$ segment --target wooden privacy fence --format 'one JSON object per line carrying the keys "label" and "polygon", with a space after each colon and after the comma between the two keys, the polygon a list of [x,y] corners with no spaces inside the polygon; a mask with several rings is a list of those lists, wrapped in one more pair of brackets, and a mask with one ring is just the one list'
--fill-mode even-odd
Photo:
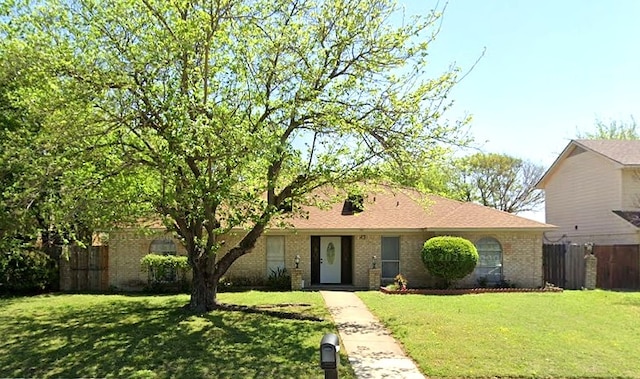
{"label": "wooden privacy fence", "polygon": [[108,246],[92,246],[86,249],[75,246],[70,246],[67,253],[60,256],[60,289],[63,291],[108,291]]}
{"label": "wooden privacy fence", "polygon": [[595,279],[595,286],[604,289],[625,289],[636,290],[640,289],[640,245],[593,245],[593,256],[597,266],[589,268],[588,255],[583,245],[576,245],[553,244],[543,246],[543,272],[545,281],[566,289],[579,289],[583,287],[591,288],[586,281]]}
{"label": "wooden privacy fence", "polygon": [[553,244],[543,245],[543,273],[545,282],[551,283],[557,286],[567,289],[578,289],[586,287],[585,277],[586,278],[585,252],[583,246],[579,245]]}
{"label": "wooden privacy fence", "polygon": [[594,255],[598,258],[597,273],[597,284],[598,288],[609,289],[640,289],[640,252],[639,245],[612,245],[608,246],[602,245],[594,245]]}

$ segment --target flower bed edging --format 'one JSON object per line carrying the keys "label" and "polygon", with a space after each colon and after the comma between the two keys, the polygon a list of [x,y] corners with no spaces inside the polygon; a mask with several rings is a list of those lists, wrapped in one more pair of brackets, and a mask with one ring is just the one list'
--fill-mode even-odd
{"label": "flower bed edging", "polygon": [[389,290],[384,287],[380,287],[380,292],[387,294],[411,294],[434,295],[460,295],[469,294],[492,293],[526,293],[531,292],[531,293],[554,292],[563,292],[562,288],[553,287],[545,288],[481,288],[459,289],[418,289],[396,290]]}

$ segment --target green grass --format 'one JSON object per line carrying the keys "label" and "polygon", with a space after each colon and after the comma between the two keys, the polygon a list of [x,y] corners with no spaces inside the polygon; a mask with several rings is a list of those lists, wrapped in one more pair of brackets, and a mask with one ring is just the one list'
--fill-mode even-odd
{"label": "green grass", "polygon": [[406,351],[417,363],[424,374],[430,377],[482,378],[493,377],[559,378],[610,377],[640,378],[640,293],[622,293],[599,291],[567,291],[563,293],[523,293],[452,296],[386,295],[376,292],[363,292],[357,294],[403,344]]}
{"label": "green grass", "polygon": [[[188,302],[188,296],[58,295],[0,299],[0,377],[69,377],[210,378],[322,378],[324,373],[319,369],[318,346],[323,333],[336,331],[319,293],[305,292],[273,293],[250,292],[219,294],[221,302],[246,305],[306,303],[311,306],[285,306],[272,308],[277,311],[292,312],[321,317],[328,321],[317,322],[284,319],[261,314],[249,314],[241,312],[216,311],[200,316],[189,314],[180,308]],[[341,378],[353,378],[353,373],[343,356]]]}

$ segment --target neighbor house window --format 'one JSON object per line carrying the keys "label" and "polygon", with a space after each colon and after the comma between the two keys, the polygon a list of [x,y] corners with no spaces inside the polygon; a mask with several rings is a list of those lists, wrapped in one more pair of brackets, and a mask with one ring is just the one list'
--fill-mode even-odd
{"label": "neighbor house window", "polygon": [[[153,254],[164,255],[177,255],[177,250],[176,245],[173,240],[169,238],[164,237],[162,238],[157,238],[152,241],[149,249],[149,253]],[[167,270],[162,273],[162,277],[158,277],[155,272],[152,275],[155,281],[160,282],[175,282],[177,279],[177,273],[175,269]]]}
{"label": "neighbor house window", "polygon": [[400,272],[400,241],[399,237],[382,237],[381,244],[381,275],[384,280],[393,280]]}
{"label": "neighbor house window", "polygon": [[266,241],[267,275],[273,272],[277,273],[285,268],[285,240],[284,236],[267,236]]}
{"label": "neighbor house window", "polygon": [[496,284],[502,281],[502,248],[499,242],[493,238],[482,238],[475,243],[479,256],[479,260],[474,272],[474,275],[477,281],[491,285],[492,284]]}

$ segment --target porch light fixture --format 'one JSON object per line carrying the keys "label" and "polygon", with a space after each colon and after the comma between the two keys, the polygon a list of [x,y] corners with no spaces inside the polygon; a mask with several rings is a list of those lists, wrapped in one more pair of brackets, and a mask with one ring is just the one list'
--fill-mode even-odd
{"label": "porch light fixture", "polygon": [[376,267],[376,256],[374,256],[376,255],[372,256],[372,268],[375,269]]}
{"label": "porch light fixture", "polygon": [[295,267],[297,270],[299,267],[300,259],[300,255],[296,255],[294,259]]}

